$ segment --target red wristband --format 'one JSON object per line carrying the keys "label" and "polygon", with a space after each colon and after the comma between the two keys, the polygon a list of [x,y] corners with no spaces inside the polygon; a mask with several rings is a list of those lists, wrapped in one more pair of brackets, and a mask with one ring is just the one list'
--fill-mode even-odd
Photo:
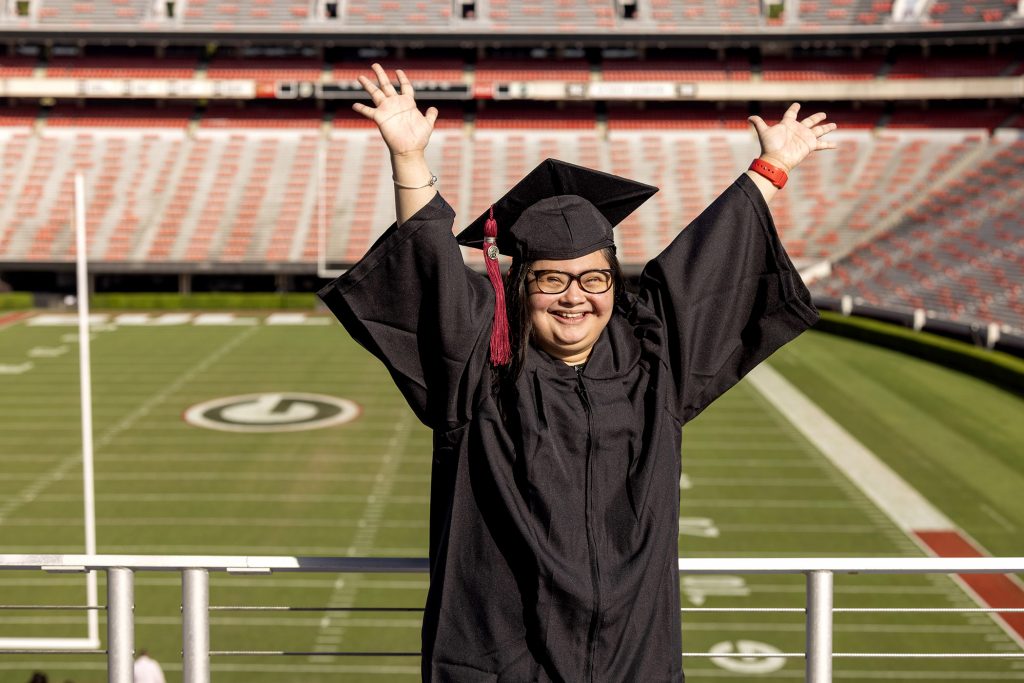
{"label": "red wristband", "polygon": [[767,178],[777,188],[782,189],[788,180],[788,176],[785,171],[760,159],[755,159],[751,164],[749,169]]}

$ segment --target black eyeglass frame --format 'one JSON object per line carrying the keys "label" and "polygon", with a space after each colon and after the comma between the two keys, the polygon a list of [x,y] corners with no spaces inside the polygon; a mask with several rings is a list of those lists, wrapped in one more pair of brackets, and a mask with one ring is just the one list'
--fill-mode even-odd
{"label": "black eyeglass frame", "polygon": [[[614,286],[615,278],[615,269],[589,269],[578,274],[574,274],[562,271],[550,269],[538,270],[529,269],[528,272],[534,276],[533,282],[537,283],[537,288],[541,293],[550,294],[561,294],[568,290],[574,280],[576,281],[580,289],[585,292],[591,294],[602,294],[610,290]],[[542,288],[539,281],[539,277],[547,274],[557,274],[562,275],[568,278],[565,287],[557,291],[547,291]],[[582,278],[593,273],[601,273],[609,276],[608,282],[608,286],[599,291],[593,291],[585,286]]]}

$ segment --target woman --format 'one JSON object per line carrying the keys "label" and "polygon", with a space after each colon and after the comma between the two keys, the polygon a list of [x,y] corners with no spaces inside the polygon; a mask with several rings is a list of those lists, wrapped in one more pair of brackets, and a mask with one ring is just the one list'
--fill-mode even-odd
{"label": "woman", "polygon": [[[821,112],[798,122],[794,104],[775,127],[751,116],[763,149],[760,159],[644,269],[637,296],[624,291],[614,253],[611,228],[655,191],[648,186],[549,159],[460,235],[459,242],[487,247],[490,272],[496,273],[494,245],[514,258],[503,290],[465,266],[452,229],[454,212],[434,190],[435,181],[423,155],[438,112],[419,113],[408,78],[398,70],[399,93],[379,64],[372,66],[378,82],[359,78],[374,103],[353,108],[376,123],[392,157],[398,218],[357,265],[319,293],[356,340],[385,363],[416,415],[434,431],[430,518],[430,584],[423,624],[423,679],[441,681],[682,681],[677,560],[681,427],[764,358],[817,320],[807,292],[777,239],[767,204],[795,166],[813,151],[835,146],[819,139],[835,128]],[[508,299],[510,342],[503,328],[504,294]]]}

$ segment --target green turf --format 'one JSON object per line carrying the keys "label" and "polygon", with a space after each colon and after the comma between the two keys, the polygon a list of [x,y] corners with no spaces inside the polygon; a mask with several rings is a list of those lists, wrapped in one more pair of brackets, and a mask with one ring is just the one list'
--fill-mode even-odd
{"label": "green turf", "polygon": [[[277,327],[261,325],[245,327],[120,327],[97,333],[93,345],[98,541],[100,553],[422,556],[426,553],[430,434],[412,418],[383,369],[336,327]],[[1022,400],[991,386],[905,356],[825,335],[807,334],[778,355],[772,364],[994,554],[1016,555],[1024,511],[1021,496]],[[918,556],[921,551],[820,455],[752,387],[741,383],[685,430],[681,554],[692,557],[822,556]],[[61,356],[33,358],[32,371],[0,377],[0,545],[4,552],[80,552],[83,547],[77,357],[72,328],[16,325],[0,330],[0,365],[23,362],[32,349],[68,348]],[[417,613],[291,613],[217,612],[211,616],[214,650],[419,649]],[[368,606],[419,607],[426,588],[425,576],[284,574],[266,577],[212,575],[211,601],[217,605]],[[343,396],[362,405],[362,416],[350,424],[316,431],[247,435],[201,430],[182,421],[187,407],[212,398],[263,391],[302,391]],[[1020,651],[986,615],[836,615],[836,651]],[[222,657],[212,663],[217,681],[416,681],[417,659]],[[164,663],[171,682],[180,680],[180,580],[175,574],[145,573],[136,578],[136,641]],[[705,651],[721,643],[754,639],[788,652],[804,649],[801,614],[684,614],[684,650]],[[882,660],[836,659],[836,680],[1024,680],[1024,669],[1007,660]],[[836,607],[974,606],[947,577],[838,576]],[[682,577],[683,607],[801,607],[805,580],[795,576]],[[82,577],[0,573],[0,604],[84,602]],[[105,681],[103,657],[76,655],[51,658],[0,656],[0,681],[26,681],[32,668],[45,668],[54,680]],[[0,612],[0,637],[85,635],[80,613]],[[803,661],[791,658],[774,674],[732,674],[706,658],[687,659],[688,680],[793,681],[803,677]]]}

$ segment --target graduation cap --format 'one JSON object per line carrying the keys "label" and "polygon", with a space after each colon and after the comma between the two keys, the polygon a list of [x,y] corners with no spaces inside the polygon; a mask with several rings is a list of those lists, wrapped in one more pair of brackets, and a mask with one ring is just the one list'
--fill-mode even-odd
{"label": "graduation cap", "polygon": [[497,259],[499,253],[521,260],[573,259],[603,248],[614,246],[613,228],[659,190],[655,187],[554,159],[546,159],[456,237],[461,245],[483,249],[489,278],[495,291],[496,299],[491,341],[491,362],[496,365],[505,365],[511,356],[504,300],[504,291]]}

